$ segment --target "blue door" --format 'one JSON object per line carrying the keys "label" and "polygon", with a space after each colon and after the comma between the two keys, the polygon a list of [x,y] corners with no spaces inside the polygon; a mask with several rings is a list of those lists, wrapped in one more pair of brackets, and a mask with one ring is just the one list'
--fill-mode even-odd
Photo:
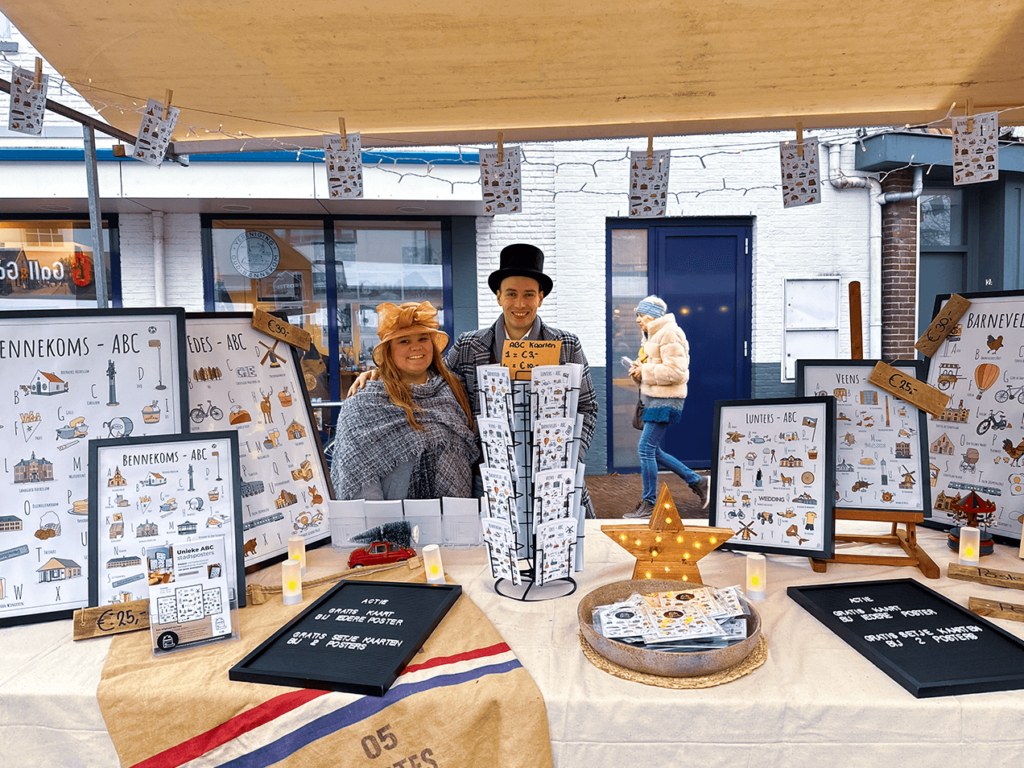
{"label": "blue door", "polygon": [[692,468],[710,468],[712,460],[714,401],[750,398],[750,289],[751,273],[749,253],[750,226],[656,227],[654,252],[649,275],[652,292],[664,299],[687,337],[690,350],[690,378],[682,423],[666,432],[664,449]]}
{"label": "blue door", "polygon": [[746,219],[694,220],[652,223],[620,220],[608,221],[609,247],[608,395],[609,471],[636,471],[640,465],[635,451],[639,433],[630,427],[629,419],[636,402],[636,387],[619,367],[620,356],[634,357],[641,338],[631,310],[646,292],[663,297],[688,339],[690,350],[690,380],[682,423],[668,430],[663,448],[692,468],[711,467],[714,401],[750,398],[751,278],[751,222]]}

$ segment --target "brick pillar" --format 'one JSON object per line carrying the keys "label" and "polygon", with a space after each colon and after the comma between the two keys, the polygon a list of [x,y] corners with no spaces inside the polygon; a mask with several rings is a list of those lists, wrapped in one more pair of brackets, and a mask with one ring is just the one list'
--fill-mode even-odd
{"label": "brick pillar", "polygon": [[[910,359],[916,355],[913,345],[916,341],[917,239],[917,199],[912,199],[882,205],[882,357],[886,359]],[[889,174],[882,183],[883,193],[912,191],[913,170],[903,169]]]}

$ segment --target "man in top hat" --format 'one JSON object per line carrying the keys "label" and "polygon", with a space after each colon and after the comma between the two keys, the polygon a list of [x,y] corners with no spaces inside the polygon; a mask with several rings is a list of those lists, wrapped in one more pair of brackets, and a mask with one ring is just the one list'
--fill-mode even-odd
{"label": "man in top hat", "polygon": [[[501,251],[499,269],[491,273],[487,281],[503,313],[490,327],[462,334],[445,354],[445,364],[464,386],[475,415],[479,415],[476,366],[500,364],[504,340],[561,341],[559,364],[578,363],[584,367],[578,402],[578,412],[584,417],[579,458],[583,462],[596,428],[598,405],[587,361],[577,335],[544,324],[536,312],[553,289],[553,280],[543,272],[544,253],[534,245],[519,243],[507,246]],[[588,518],[595,516],[585,485],[582,500]],[[364,372],[350,390],[350,394],[361,386],[368,374]]]}

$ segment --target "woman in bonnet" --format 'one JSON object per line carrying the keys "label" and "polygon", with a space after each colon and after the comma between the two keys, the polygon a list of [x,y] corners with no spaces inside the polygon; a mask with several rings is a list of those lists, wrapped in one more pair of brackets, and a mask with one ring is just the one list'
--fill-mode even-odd
{"label": "woman in bonnet", "polygon": [[377,307],[379,343],[372,354],[378,366],[379,380],[367,382],[366,387],[345,400],[340,408],[332,451],[331,473],[337,499],[416,499],[472,496],[472,467],[479,455],[470,405],[462,386],[444,364],[442,354],[449,337],[438,328],[437,311],[429,302],[400,304],[384,303]]}

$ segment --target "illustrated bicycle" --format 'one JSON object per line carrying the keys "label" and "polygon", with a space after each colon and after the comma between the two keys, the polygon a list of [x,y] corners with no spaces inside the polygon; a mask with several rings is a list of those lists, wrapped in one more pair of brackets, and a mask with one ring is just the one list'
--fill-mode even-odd
{"label": "illustrated bicycle", "polygon": [[1004,403],[1013,398],[1017,399],[1020,403],[1024,404],[1024,386],[1014,387],[1011,385],[1007,385],[1006,389],[997,391],[994,396],[997,403]]}
{"label": "illustrated bicycle", "polygon": [[212,404],[212,401],[208,400],[209,409],[205,409],[201,404],[190,411],[189,415],[192,422],[198,424],[202,423],[205,419],[208,416],[217,422],[222,419],[224,415],[223,411],[217,406]]}

